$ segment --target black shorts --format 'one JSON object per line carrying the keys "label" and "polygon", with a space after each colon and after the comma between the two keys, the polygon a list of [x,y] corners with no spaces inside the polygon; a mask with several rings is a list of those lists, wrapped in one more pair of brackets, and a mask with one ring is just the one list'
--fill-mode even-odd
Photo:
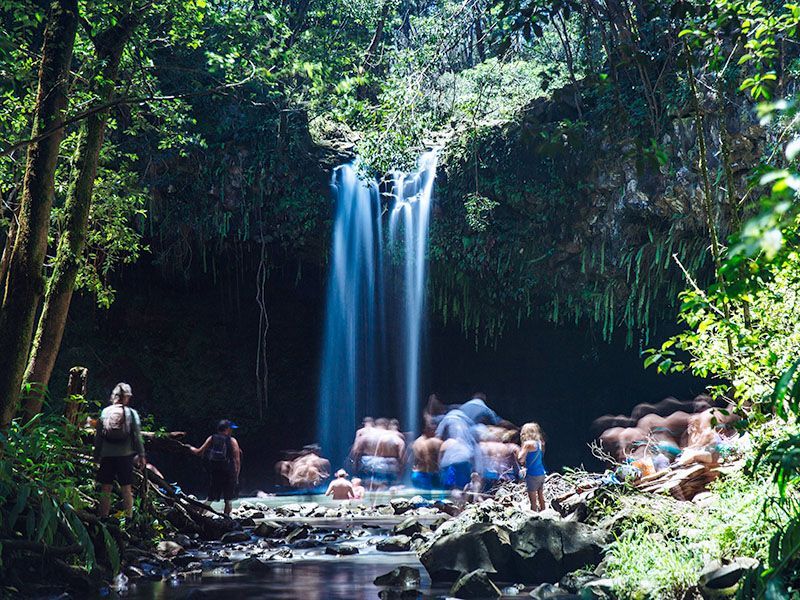
{"label": "black shorts", "polygon": [[102,457],[97,475],[97,481],[102,484],[108,485],[113,484],[115,479],[121,485],[131,485],[133,482],[133,466],[135,454],[130,456]]}
{"label": "black shorts", "polygon": [[232,470],[228,467],[215,467],[212,465],[210,472],[210,482],[208,498],[211,501],[216,501],[221,499],[229,501],[235,498],[236,479]]}

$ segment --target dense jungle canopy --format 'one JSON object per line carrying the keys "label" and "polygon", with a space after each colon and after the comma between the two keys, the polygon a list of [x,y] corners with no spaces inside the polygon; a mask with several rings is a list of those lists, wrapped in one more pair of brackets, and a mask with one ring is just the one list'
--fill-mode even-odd
{"label": "dense jungle canopy", "polygon": [[[47,441],[61,414],[69,367],[89,366],[89,399],[100,404],[117,379],[130,379],[153,425],[204,433],[222,413],[250,425],[251,447],[311,443],[326,269],[330,256],[333,211],[329,183],[334,167],[356,159],[363,174],[382,180],[395,169],[409,169],[423,150],[437,146],[440,154],[429,246],[430,371],[428,382],[462,395],[481,387],[513,397],[504,408],[524,420],[532,382],[519,371],[556,374],[531,395],[571,398],[572,405],[543,408],[555,428],[565,409],[577,412],[570,436],[601,413],[629,411],[635,399],[619,393],[663,395],[704,391],[746,411],[748,428],[782,424],[766,438],[760,461],[776,478],[790,518],[782,522],[755,588],[797,582],[798,508],[786,499],[798,476],[800,384],[798,209],[800,4],[760,0],[0,0],[0,425],[4,439],[0,455],[0,548],[7,539],[47,542],[86,534],[63,503],[86,506],[88,491],[63,489],[76,468],[33,469],[30,464],[69,453],[70,435]],[[569,362],[588,365],[584,382],[570,380]],[[495,362],[479,358],[479,350],[500,348]],[[30,525],[21,525],[29,493],[37,498],[28,513]],[[565,463],[584,459],[578,450],[559,457]],[[493,372],[502,383],[484,382]]]}

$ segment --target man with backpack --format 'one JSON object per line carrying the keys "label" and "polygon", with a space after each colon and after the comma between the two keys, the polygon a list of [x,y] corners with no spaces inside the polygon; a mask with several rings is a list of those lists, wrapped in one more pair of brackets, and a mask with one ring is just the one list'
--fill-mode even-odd
{"label": "man with backpack", "polygon": [[134,463],[143,468],[146,464],[140,419],[137,411],[128,406],[132,396],[131,386],[126,383],[120,383],[115,386],[110,399],[111,404],[103,409],[96,427],[94,456],[100,463],[97,479],[101,486],[100,517],[108,517],[110,510],[111,495],[114,479],[119,483],[123,498],[125,512],[127,516],[132,516],[133,502],[132,488]]}
{"label": "man with backpack", "polygon": [[205,455],[209,463],[210,479],[210,485],[208,497],[209,501],[224,500],[224,514],[229,515],[232,509],[232,500],[234,499],[241,466],[241,451],[237,440],[232,437],[232,430],[237,426],[227,419],[219,422],[217,428],[217,432],[206,439],[200,448],[189,447],[195,455],[201,456]]}

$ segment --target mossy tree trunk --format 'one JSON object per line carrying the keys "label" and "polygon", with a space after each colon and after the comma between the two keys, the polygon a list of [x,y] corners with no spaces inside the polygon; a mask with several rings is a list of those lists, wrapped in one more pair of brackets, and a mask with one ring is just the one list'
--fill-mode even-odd
{"label": "mossy tree trunk", "polygon": [[17,230],[10,256],[0,310],[0,428],[5,427],[13,417],[19,400],[23,376],[31,340],[36,312],[44,287],[43,264],[47,247],[47,241],[54,190],[55,171],[64,130],[60,125],[66,108],[71,62],[78,20],[77,0],[54,0],[50,6],[43,42],[31,137],[36,138],[45,133],[50,134],[31,143],[28,148]]}
{"label": "mossy tree trunk", "polygon": [[[60,347],[77,276],[85,248],[90,210],[97,168],[107,120],[107,111],[102,111],[89,115],[83,128],[75,157],[76,177],[69,188],[65,208],[65,227],[58,244],[54,269],[48,281],[43,308],[38,324],[24,379],[30,390],[24,400],[24,413],[29,418],[41,411],[44,392],[49,382]],[[119,74],[121,56],[138,23],[138,14],[127,14],[113,26],[94,37],[96,58],[101,66],[96,90],[99,105],[112,99]]]}

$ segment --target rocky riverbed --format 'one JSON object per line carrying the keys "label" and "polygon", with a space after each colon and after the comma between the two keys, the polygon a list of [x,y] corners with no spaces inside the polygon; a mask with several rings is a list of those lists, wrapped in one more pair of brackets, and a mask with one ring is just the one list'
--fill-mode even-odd
{"label": "rocky riverbed", "polygon": [[[198,598],[226,596],[236,598],[430,598],[452,596],[463,598],[495,598],[535,594],[536,598],[566,597],[591,579],[576,580],[569,572],[599,563],[603,535],[582,524],[563,520],[552,510],[537,516],[527,510],[527,500],[521,485],[510,485],[492,498],[463,507],[449,500],[427,500],[421,496],[392,498],[383,504],[243,501],[235,510],[232,519],[220,520],[219,539],[203,539],[198,535],[176,534],[161,542],[154,553],[131,547],[126,551],[124,572],[115,583],[116,593],[135,598]],[[547,494],[551,497],[562,492],[560,481],[551,480]]]}

